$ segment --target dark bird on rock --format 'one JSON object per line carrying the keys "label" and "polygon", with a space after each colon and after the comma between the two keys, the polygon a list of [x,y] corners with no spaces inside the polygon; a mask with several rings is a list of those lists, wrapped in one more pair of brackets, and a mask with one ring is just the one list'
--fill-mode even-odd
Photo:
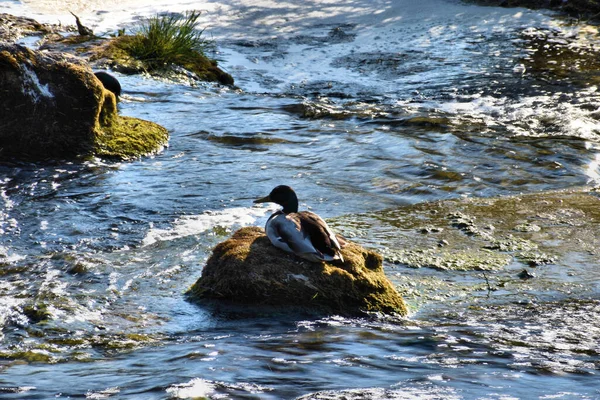
{"label": "dark bird on rock", "polygon": [[118,80],[112,75],[103,71],[99,71],[94,73],[95,75],[101,82],[106,89],[114,93],[118,101],[121,92],[121,86]]}
{"label": "dark bird on rock", "polygon": [[79,35],[84,36],[93,36],[93,31],[89,28],[83,25],[80,20],[79,17],[72,12],[70,12],[75,18],[76,19],[76,23]]}
{"label": "dark bird on rock", "polygon": [[298,212],[298,202],[297,195],[290,186],[281,185],[274,188],[268,196],[255,200],[254,203],[272,202],[280,205],[284,208],[279,210],[269,217],[265,227],[266,233],[272,244],[278,248],[295,254],[307,260],[315,262],[339,260],[343,262],[343,258],[340,251],[341,247],[339,240],[323,219],[314,213],[307,211]]}

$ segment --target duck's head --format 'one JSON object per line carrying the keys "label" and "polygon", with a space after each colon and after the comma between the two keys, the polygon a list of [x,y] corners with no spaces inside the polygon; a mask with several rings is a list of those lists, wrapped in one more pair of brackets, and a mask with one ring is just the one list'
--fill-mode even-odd
{"label": "duck's head", "polygon": [[271,202],[281,205],[283,207],[283,211],[285,214],[298,212],[298,200],[296,194],[292,188],[285,185],[281,185],[276,187],[272,190],[268,196],[255,200],[254,203],[258,203]]}

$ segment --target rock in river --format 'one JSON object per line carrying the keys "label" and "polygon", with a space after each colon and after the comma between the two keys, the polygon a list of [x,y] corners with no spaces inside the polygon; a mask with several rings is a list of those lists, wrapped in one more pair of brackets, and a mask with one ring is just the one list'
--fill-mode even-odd
{"label": "rock in river", "polygon": [[118,115],[115,96],[104,87],[87,64],[76,57],[61,53],[33,51],[17,44],[1,43],[0,48],[0,133],[0,159],[22,159],[35,160],[60,159],[94,155],[122,159],[134,158],[160,150],[166,143],[169,134],[163,127],[148,121]]}
{"label": "rock in river", "polygon": [[222,299],[234,304],[278,306],[303,310],[346,315],[355,315],[364,312],[380,312],[407,315],[407,310],[404,301],[384,274],[381,255],[350,242],[341,250],[345,262],[321,263],[309,262],[275,248],[270,242],[261,227],[246,227],[235,232],[232,237],[216,246],[203,271],[202,275],[187,293],[191,298],[200,301],[204,299]]}

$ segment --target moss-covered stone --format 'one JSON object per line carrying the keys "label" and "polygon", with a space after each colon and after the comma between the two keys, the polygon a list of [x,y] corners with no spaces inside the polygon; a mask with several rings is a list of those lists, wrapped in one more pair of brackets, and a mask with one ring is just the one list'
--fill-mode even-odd
{"label": "moss-covered stone", "polygon": [[[47,49],[71,52],[88,59],[90,63],[100,68],[107,68],[125,74],[149,73],[153,75],[169,75],[172,65],[164,64],[150,63],[135,57],[130,50],[134,41],[141,40],[138,35],[128,35],[106,38],[91,36],[59,36],[48,38],[43,48]],[[227,85],[234,85],[234,78],[217,66],[217,62],[198,52],[193,58],[176,65],[194,74],[196,79],[203,81],[216,82]]]}
{"label": "moss-covered stone", "polygon": [[126,35],[120,32],[119,36],[111,37],[102,37],[91,35],[66,34],[64,33],[76,31],[75,26],[58,26],[40,23],[32,19],[0,13],[0,41],[13,42],[21,37],[35,35],[40,37],[41,50],[74,54],[85,60],[95,68],[102,69],[110,68],[115,71],[126,74],[135,74],[145,72],[155,75],[180,78],[176,75],[194,75],[193,79],[212,82],[218,82],[225,85],[234,85],[234,78],[230,74],[219,68],[217,61],[199,52],[181,62],[175,62],[177,66],[190,72],[184,73],[179,72],[171,65],[148,62],[135,58],[130,50],[133,43],[144,39],[139,35]]}
{"label": "moss-covered stone", "polygon": [[166,129],[159,125],[151,122],[131,117],[120,116],[111,123],[106,125],[100,130],[95,142],[94,154],[101,157],[121,159],[130,159],[160,151],[168,139],[168,133]]}
{"label": "moss-covered stone", "polygon": [[[168,65],[163,65],[158,68],[152,64],[138,59],[131,54],[131,49],[135,41],[144,40],[138,35],[123,35],[99,43],[95,48],[91,49],[93,54],[91,60],[105,60],[105,63],[114,69],[124,73],[131,73],[148,72],[153,73],[169,67]],[[193,58],[181,63],[180,66],[193,73],[202,81],[217,82],[228,85],[232,85],[234,81],[233,77],[219,68],[216,61],[208,58],[204,54],[197,52]]]}
{"label": "moss-covered stone", "polygon": [[33,323],[37,323],[45,321],[51,318],[52,315],[46,303],[41,302],[31,303],[23,306],[23,314]]}
{"label": "moss-covered stone", "polygon": [[229,239],[216,246],[203,271],[202,275],[187,293],[193,299],[221,299],[240,304],[264,305],[290,307],[321,312],[351,315],[365,312],[382,312],[406,315],[407,311],[404,301],[386,277],[383,270],[381,255],[350,242],[342,250],[345,262],[327,263],[313,263],[304,261],[291,254],[286,253],[274,247],[264,233],[263,228],[247,227],[239,230]]}
{"label": "moss-covered stone", "polygon": [[524,251],[529,251],[537,249],[538,246],[533,242],[529,240],[513,236],[514,235],[510,235],[500,238],[495,238],[491,239],[491,243],[485,247],[492,250],[497,250],[505,252]]}
{"label": "moss-covered stone", "polygon": [[55,362],[55,359],[49,352],[42,350],[20,351],[17,350],[13,351],[0,351],[0,359],[14,359],[23,360],[30,363],[51,363]]}
{"label": "moss-covered stone", "polygon": [[129,54],[126,48],[132,36],[120,36],[109,40],[94,41],[89,48],[89,53],[90,61],[95,62],[99,62],[114,70],[118,71],[125,74],[134,74],[143,72],[147,70],[146,66],[142,61],[138,60]]}
{"label": "moss-covered stone", "polygon": [[536,251],[525,251],[517,254],[516,257],[522,262],[529,266],[534,267],[543,265],[548,264],[552,264],[556,262],[558,258],[555,256],[550,255]]}
{"label": "moss-covered stone", "polygon": [[168,133],[165,129],[151,122],[118,115],[115,95],[103,87],[88,65],[78,58],[62,53],[48,53],[36,52],[15,44],[0,44],[0,109],[9,110],[0,114],[0,159],[20,158],[33,160],[63,158],[97,155],[123,159],[141,156],[161,149],[167,141]]}

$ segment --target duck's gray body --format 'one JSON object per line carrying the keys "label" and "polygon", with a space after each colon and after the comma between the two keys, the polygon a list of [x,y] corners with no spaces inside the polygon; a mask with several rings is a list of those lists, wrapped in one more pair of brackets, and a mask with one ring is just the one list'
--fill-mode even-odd
{"label": "duck's gray body", "polygon": [[315,214],[310,212],[305,212],[285,214],[280,210],[271,216],[267,222],[265,228],[267,236],[273,245],[285,251],[293,253],[312,262],[342,260],[343,259],[340,253],[341,247],[335,235],[327,225],[325,221]]}
{"label": "duck's gray body", "polygon": [[265,227],[266,233],[272,244],[278,248],[313,262],[343,260],[340,244],[336,236],[323,219],[314,213],[306,211],[297,212],[298,205],[297,198],[292,189],[286,186],[278,186],[266,197],[256,200],[255,203],[266,202],[274,202],[283,206],[284,208],[274,213],[268,220]]}

